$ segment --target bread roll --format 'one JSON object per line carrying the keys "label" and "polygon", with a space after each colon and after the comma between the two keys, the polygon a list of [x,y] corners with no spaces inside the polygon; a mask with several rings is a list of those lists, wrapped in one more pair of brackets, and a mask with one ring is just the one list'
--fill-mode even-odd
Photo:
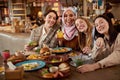
{"label": "bread roll", "polygon": [[68,64],[66,63],[61,63],[59,66],[60,69],[68,67]]}
{"label": "bread roll", "polygon": [[66,63],[61,63],[59,66],[59,71],[64,72],[62,73],[66,73],[70,71],[70,68],[68,64]]}

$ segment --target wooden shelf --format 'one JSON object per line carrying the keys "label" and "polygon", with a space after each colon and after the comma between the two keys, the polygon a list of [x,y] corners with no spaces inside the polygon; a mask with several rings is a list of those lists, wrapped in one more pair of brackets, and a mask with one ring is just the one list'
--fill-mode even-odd
{"label": "wooden shelf", "polygon": [[24,5],[24,3],[14,3],[11,5]]}
{"label": "wooden shelf", "polygon": [[18,0],[14,1],[16,0],[11,0],[11,14],[12,12],[11,16],[14,17],[21,17],[23,19],[27,18],[26,17],[26,9],[25,0],[21,0],[17,1]]}
{"label": "wooden shelf", "polygon": [[11,9],[14,10],[26,10],[22,8],[13,8],[15,9]]}
{"label": "wooden shelf", "polygon": [[27,14],[13,14],[13,16],[25,16]]}

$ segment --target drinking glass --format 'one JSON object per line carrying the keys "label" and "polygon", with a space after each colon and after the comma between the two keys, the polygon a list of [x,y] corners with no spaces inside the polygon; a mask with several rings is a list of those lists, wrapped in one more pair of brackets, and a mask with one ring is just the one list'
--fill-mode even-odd
{"label": "drinking glass", "polygon": [[62,39],[64,34],[63,33],[61,30],[58,30],[57,33],[57,37],[58,39]]}
{"label": "drinking glass", "polygon": [[10,51],[2,51],[1,54],[5,62],[10,56]]}
{"label": "drinking glass", "polygon": [[0,80],[5,80],[5,71],[4,62],[0,64]]}

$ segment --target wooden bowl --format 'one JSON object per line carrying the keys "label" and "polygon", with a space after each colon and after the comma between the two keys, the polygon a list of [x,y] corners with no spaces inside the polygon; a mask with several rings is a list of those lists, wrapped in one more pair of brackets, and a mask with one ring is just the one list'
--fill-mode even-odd
{"label": "wooden bowl", "polygon": [[68,60],[70,58],[66,55],[57,55],[55,56],[50,56],[44,60],[46,63],[51,64],[59,64]]}

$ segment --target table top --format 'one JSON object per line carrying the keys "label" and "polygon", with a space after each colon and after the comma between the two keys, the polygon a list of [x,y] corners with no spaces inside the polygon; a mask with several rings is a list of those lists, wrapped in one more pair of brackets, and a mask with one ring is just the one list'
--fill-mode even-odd
{"label": "table top", "polygon": [[[84,73],[80,74],[82,73],[77,72],[75,67],[71,67],[71,74],[68,76],[64,78],[58,79],[54,79],[57,80],[97,80],[95,79],[100,80],[120,80],[120,65],[116,66],[103,69],[100,69],[92,72]],[[40,78],[39,73],[38,75],[37,71],[33,72],[25,72],[25,77],[24,75],[25,80],[34,80],[32,79],[37,80],[47,80],[49,79],[44,79]]]}
{"label": "table top", "polygon": [[[91,72],[85,73],[81,73],[77,72],[75,67],[71,66],[71,74],[68,76],[63,78],[57,79],[51,79],[54,80],[97,80],[95,79],[100,80],[120,80],[120,65],[116,65],[118,66],[115,66],[107,68],[101,69]],[[40,77],[40,75],[38,71],[33,71],[31,72],[25,72],[24,75],[24,79],[22,80],[47,80],[49,79],[44,79]],[[1,57],[0,59],[0,64],[1,62]]]}

